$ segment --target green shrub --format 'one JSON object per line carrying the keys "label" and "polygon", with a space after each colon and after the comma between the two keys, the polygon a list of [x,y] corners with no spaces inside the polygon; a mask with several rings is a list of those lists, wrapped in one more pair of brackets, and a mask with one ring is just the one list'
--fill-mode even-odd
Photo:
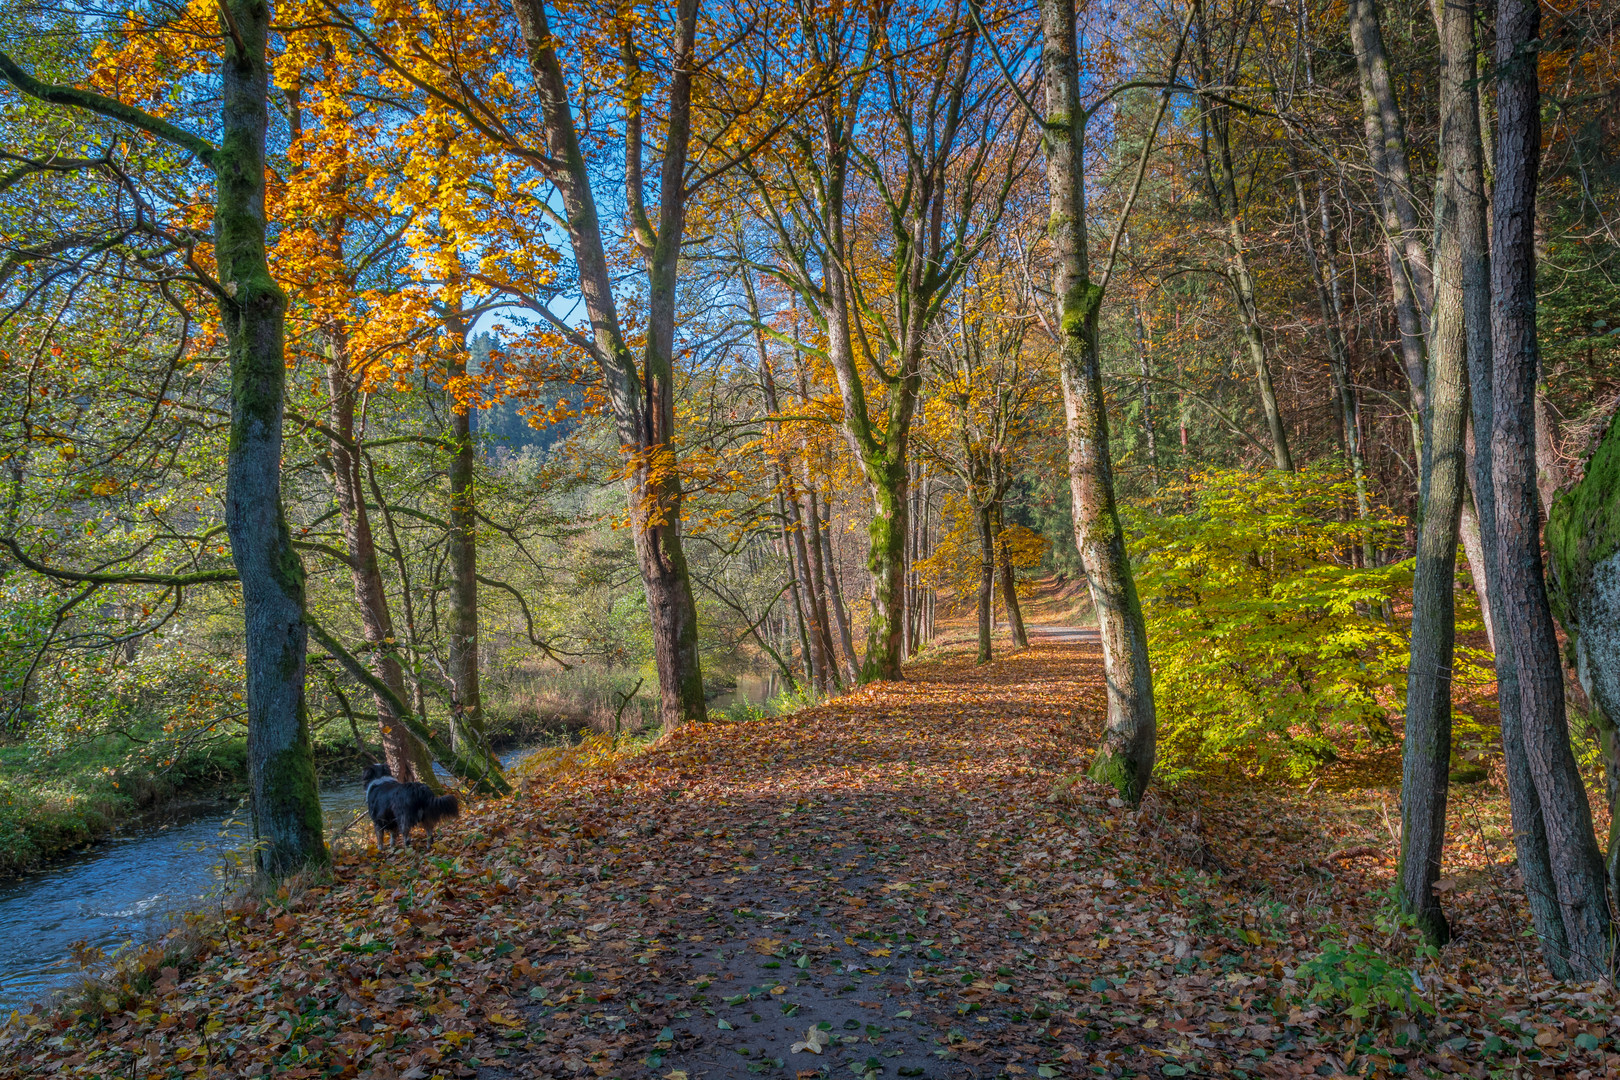
{"label": "green shrub", "polygon": [[[1297,976],[1308,988],[1307,999],[1341,1005],[1344,1013],[1355,1018],[1366,1018],[1375,1008],[1405,1015],[1417,1011],[1433,1015],[1435,1008],[1420,995],[1422,986],[1414,970],[1392,957],[1364,943],[1357,943],[1347,948],[1331,941],[1326,943],[1318,954],[1300,965]],[[1438,954],[1430,947],[1426,947],[1430,956]]]}
{"label": "green shrub", "polygon": [[[1333,759],[1338,747],[1388,735],[1390,719],[1402,711],[1409,651],[1403,620],[1385,621],[1386,606],[1411,581],[1411,561],[1370,568],[1354,567],[1350,554],[1368,540],[1378,549],[1395,545],[1405,522],[1379,507],[1364,524],[1356,519],[1354,486],[1346,475],[1329,465],[1291,473],[1272,470],[1207,472],[1128,513],[1132,554],[1147,625],[1160,729],[1160,751],[1169,775],[1212,761],[1233,762],[1258,773],[1280,767],[1297,776]],[[1465,685],[1485,674],[1459,649],[1457,680]],[[1462,607],[1472,594],[1459,589],[1459,619],[1478,614]]]}

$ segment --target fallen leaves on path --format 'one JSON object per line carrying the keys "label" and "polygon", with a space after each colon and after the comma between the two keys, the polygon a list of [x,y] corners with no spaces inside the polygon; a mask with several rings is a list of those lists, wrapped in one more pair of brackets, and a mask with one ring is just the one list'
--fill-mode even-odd
{"label": "fallen leaves on path", "polygon": [[[195,958],[153,970],[144,986],[103,1011],[19,1016],[0,1035],[0,1067],[13,1075],[371,1077],[660,1077],[664,1080],[949,1077],[1464,1075],[1619,1075],[1611,996],[1542,981],[1500,850],[1484,840],[1461,852],[1448,899],[1465,939],[1436,962],[1394,969],[1412,980],[1410,1007],[1355,1012],[1349,999],[1310,1000],[1299,966],[1330,941],[1399,956],[1404,943],[1376,925],[1391,847],[1378,836],[1381,790],[1300,792],[1213,781],[1153,794],[1138,812],[1077,776],[1096,742],[1103,703],[1095,645],[1039,645],[980,669],[960,655],[914,668],[906,683],[875,686],[786,718],[684,728],[646,753],[551,761],[516,798],[477,806],[429,853],[341,852],[330,880],[308,883],[194,926]],[[1459,846],[1473,834],[1465,812],[1456,830]]]}

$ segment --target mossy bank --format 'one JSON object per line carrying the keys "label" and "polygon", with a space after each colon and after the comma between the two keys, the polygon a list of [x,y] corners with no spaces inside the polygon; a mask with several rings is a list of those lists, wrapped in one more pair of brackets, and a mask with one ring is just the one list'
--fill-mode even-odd
{"label": "mossy bank", "polygon": [[[26,872],[59,855],[95,841],[122,826],[168,811],[185,802],[240,797],[246,773],[245,741],[241,737],[225,738],[187,748],[164,747],[160,732],[112,733],[56,752],[23,742],[0,743],[0,878]],[[316,738],[317,763],[323,775],[336,775],[358,767],[360,753],[346,733],[343,739]]]}

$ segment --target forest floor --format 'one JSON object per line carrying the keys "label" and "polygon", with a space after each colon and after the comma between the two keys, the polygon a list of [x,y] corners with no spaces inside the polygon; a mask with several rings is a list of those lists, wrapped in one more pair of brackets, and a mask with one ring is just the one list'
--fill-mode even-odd
{"label": "forest floor", "polygon": [[[1343,761],[1309,788],[1218,778],[1155,791],[1136,812],[1078,776],[1098,739],[1103,707],[1099,648],[1087,633],[1036,633],[1034,645],[976,667],[965,647],[946,644],[895,684],[876,685],[789,716],[683,728],[636,756],[553,757],[515,798],[475,806],[426,853],[340,848],[332,873],[225,907],[144,956],[145,975],[89,995],[79,1011],[18,1015],[0,1033],[0,1073],[17,1075],[559,1078],[873,1080],[1127,1076],[1620,1076],[1613,992],[1547,981],[1527,938],[1495,794],[1459,797],[1447,899],[1459,940],[1437,960],[1417,957],[1408,936],[1379,919],[1394,862],[1388,760]],[[1336,944],[1348,957],[1331,969],[1346,995],[1370,995],[1364,1015],[1347,996],[1311,998],[1311,957]]]}

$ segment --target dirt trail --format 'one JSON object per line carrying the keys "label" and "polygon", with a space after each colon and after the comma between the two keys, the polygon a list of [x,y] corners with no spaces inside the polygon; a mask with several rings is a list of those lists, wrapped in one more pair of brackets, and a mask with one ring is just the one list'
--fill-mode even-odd
{"label": "dirt trail", "polygon": [[[1303,1001],[1294,966],[1319,946],[1320,922],[1337,935],[1368,922],[1370,875],[1324,859],[1344,842],[1303,817],[1298,805],[1153,795],[1139,814],[1076,776],[1096,743],[1103,704],[1098,645],[1068,629],[980,668],[959,652],[909,670],[907,682],[870,687],[790,717],[683,729],[646,754],[536,777],[518,798],[475,808],[429,855],[343,852],[332,877],[204,927],[199,957],[90,1026],[35,1015],[0,1033],[0,1073],[121,1076],[478,1077],[861,1080],[1122,1076],[1303,1076],[1483,1073],[1482,1056],[1504,1052],[1483,1011],[1508,1007],[1500,986],[1476,972],[1444,983],[1449,1019],[1428,1027],[1344,1024]],[[1615,1044],[1591,1001],[1546,995],[1514,1015],[1522,1046],[1600,1075]]]}

